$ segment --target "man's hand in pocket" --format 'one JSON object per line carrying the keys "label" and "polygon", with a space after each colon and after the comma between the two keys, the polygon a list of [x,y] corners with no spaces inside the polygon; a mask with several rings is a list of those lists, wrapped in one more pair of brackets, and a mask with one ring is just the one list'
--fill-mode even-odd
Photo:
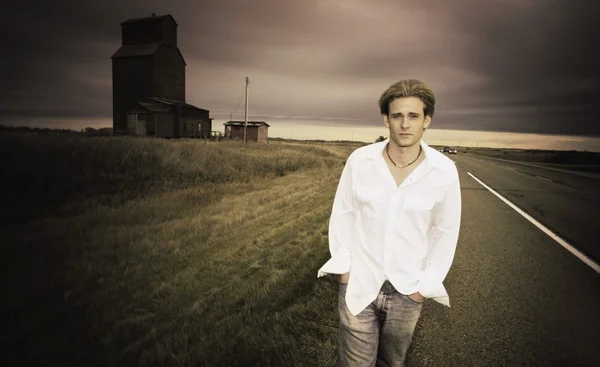
{"label": "man's hand in pocket", "polygon": [[409,295],[410,298],[417,302],[424,302],[425,300],[425,298],[418,292]]}

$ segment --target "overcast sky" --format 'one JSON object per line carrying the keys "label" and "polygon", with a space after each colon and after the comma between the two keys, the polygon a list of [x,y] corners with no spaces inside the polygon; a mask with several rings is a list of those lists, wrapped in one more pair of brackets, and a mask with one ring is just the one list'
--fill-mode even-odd
{"label": "overcast sky", "polygon": [[377,103],[381,93],[395,81],[407,78],[421,79],[432,86],[438,101],[431,128],[588,135],[599,136],[600,61],[598,28],[599,6],[596,0],[511,0],[499,1],[453,0],[420,1],[396,0],[199,0],[191,1],[106,0],[99,2],[58,0],[53,2],[23,1],[3,9],[0,30],[5,42],[0,60],[0,122],[22,118],[112,118],[111,57],[121,44],[121,22],[133,18],[171,14],[178,24],[179,47],[187,63],[186,80],[187,102],[211,111],[211,117],[228,119],[230,111],[243,120],[243,94],[246,75],[250,78],[250,118],[257,120],[297,118],[360,125],[382,125]]}

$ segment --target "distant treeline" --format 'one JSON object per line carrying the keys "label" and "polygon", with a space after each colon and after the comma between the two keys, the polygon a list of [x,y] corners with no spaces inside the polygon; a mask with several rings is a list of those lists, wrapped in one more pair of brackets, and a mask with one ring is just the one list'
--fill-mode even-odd
{"label": "distant treeline", "polygon": [[5,126],[0,124],[0,131],[28,132],[31,133],[63,133],[78,134],[82,134],[90,136],[108,136],[113,135],[112,128],[104,128],[96,129],[91,127],[87,127],[78,131],[72,129],[50,128],[44,128],[24,126]]}
{"label": "distant treeline", "polygon": [[363,145],[366,143],[362,141],[342,140],[334,140],[312,139],[308,139],[304,140],[276,137],[270,137],[268,139],[271,143],[272,141],[291,142],[306,143],[327,144],[339,144],[346,145],[350,144],[359,145]]}

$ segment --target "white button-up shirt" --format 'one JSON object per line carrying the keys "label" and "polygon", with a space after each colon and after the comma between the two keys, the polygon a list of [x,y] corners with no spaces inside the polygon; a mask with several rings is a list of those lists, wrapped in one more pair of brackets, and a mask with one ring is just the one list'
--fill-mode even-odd
{"label": "white button-up shirt", "polygon": [[375,300],[384,281],[388,279],[398,292],[409,295],[418,291],[426,298],[430,298],[449,307],[449,297],[443,283],[453,261],[458,239],[461,214],[461,196],[458,172],[454,162],[443,154],[420,141],[425,158],[401,184],[397,186],[382,154],[389,139],[359,148],[350,154],[341,175],[333,204],[329,227],[329,247],[331,258],[318,270],[317,278],[329,274],[342,274],[350,271],[345,300],[353,316],[358,314]]}

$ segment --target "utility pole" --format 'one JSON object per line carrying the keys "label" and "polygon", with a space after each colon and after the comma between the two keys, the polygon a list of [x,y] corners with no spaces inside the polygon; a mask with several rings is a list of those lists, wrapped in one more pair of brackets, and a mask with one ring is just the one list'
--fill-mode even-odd
{"label": "utility pole", "polygon": [[230,121],[232,121],[232,113],[230,113]]}
{"label": "utility pole", "polygon": [[248,114],[248,91],[249,79],[250,78],[246,77],[246,90],[245,95],[246,93],[245,102],[245,121],[244,138],[244,142],[247,143],[247,134]]}

